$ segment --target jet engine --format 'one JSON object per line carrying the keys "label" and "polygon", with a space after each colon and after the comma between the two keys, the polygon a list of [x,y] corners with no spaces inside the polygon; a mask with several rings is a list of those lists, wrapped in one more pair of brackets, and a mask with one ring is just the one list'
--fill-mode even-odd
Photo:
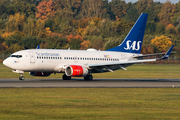
{"label": "jet engine", "polygon": [[65,73],[68,77],[69,76],[82,77],[83,77],[87,76],[89,71],[88,70],[87,68],[79,65],[69,65],[67,68],[66,66]]}
{"label": "jet engine", "polygon": [[29,72],[30,75],[35,76],[48,76],[52,73],[50,72]]}

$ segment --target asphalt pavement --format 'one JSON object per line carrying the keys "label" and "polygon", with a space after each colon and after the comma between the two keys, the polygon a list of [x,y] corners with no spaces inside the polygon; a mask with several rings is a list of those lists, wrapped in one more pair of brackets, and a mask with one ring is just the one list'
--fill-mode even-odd
{"label": "asphalt pavement", "polygon": [[176,88],[177,86],[179,89],[180,85],[180,79],[95,79],[91,81],[85,81],[82,79],[63,80],[61,79],[32,79],[28,78],[23,81],[18,80],[17,78],[15,79],[1,79],[0,77],[0,88],[39,88],[44,87],[49,88],[53,87],[72,88],[87,88],[105,88],[107,87],[112,88],[110,87],[119,88],[160,88],[167,87],[172,88],[172,87]]}

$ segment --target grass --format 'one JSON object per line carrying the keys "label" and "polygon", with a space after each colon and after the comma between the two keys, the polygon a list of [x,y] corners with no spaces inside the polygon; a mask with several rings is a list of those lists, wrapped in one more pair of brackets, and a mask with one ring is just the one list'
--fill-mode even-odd
{"label": "grass", "polygon": [[128,120],[126,119],[135,120],[147,120],[154,119],[173,120],[180,119],[180,97],[179,88],[0,88],[1,93],[0,94],[0,119],[6,120],[7,119],[24,119],[28,120],[37,119],[65,119],[82,120],[89,119],[87,120],[102,119],[115,119]]}
{"label": "grass", "polygon": [[[128,71],[120,70],[115,71],[112,73],[113,72],[101,73],[97,73],[93,74],[93,77],[96,78],[151,78],[149,79],[158,78],[163,78],[167,79],[168,78],[172,78],[177,79],[175,78],[180,78],[180,64],[136,64],[129,67],[127,67]],[[16,73],[12,73],[12,70],[6,67],[2,64],[0,64],[0,78],[18,78],[19,76],[20,75]],[[59,73],[57,74],[51,74],[48,78],[62,78],[62,75],[64,74],[59,74]],[[27,78],[37,78],[37,77],[29,75],[29,73],[25,73],[24,76]],[[74,78],[77,79],[79,78]],[[48,77],[44,77],[46,78]]]}
{"label": "grass", "polygon": [[[179,88],[0,88],[0,119],[5,120],[24,119],[28,120],[41,119],[50,119],[54,120],[57,119],[61,119],[68,120],[66,119],[81,120],[107,119],[136,120],[148,120],[155,119],[172,120],[176,120],[180,119],[180,97]],[[93,74],[94,78],[180,78],[180,65],[161,65],[151,64],[145,65],[139,64],[128,67],[128,71],[119,70],[112,73]],[[0,78],[18,78],[19,75],[11,72],[11,70],[7,68],[0,64]],[[49,78],[61,78],[61,74],[52,74]],[[27,74],[25,75],[26,78],[36,78]]]}

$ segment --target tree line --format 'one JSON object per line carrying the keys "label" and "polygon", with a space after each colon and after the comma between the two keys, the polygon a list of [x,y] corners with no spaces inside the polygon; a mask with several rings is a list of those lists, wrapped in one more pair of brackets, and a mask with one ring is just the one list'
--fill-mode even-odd
{"label": "tree line", "polygon": [[109,3],[108,0],[0,0],[0,53],[12,53],[19,50],[25,49],[36,48],[37,44],[41,46],[41,48],[58,49],[68,49],[69,47],[72,49],[81,49],[94,48],[99,50],[105,50],[111,48],[120,44],[127,34],[141,13],[148,13],[148,19],[144,38],[144,42],[142,48],[142,53],[147,54],[157,52],[164,52],[173,44],[175,45],[174,49],[179,57],[180,55],[180,2],[173,5],[170,1],[164,2],[166,3],[155,2],[152,0],[140,0],[134,3],[127,3],[122,0],[113,0]]}

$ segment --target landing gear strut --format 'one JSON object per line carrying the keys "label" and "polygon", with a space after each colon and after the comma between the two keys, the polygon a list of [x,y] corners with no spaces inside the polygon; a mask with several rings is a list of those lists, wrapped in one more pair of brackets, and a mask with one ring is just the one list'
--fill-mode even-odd
{"label": "landing gear strut", "polygon": [[22,73],[21,76],[20,75],[19,80],[22,80],[22,82],[25,78]]}
{"label": "landing gear strut", "polygon": [[86,75],[88,76],[84,77],[84,80],[90,81],[93,80],[93,76],[91,75]]}
{"label": "landing gear strut", "polygon": [[71,77],[66,75],[65,73],[62,77],[63,80],[71,80]]}

